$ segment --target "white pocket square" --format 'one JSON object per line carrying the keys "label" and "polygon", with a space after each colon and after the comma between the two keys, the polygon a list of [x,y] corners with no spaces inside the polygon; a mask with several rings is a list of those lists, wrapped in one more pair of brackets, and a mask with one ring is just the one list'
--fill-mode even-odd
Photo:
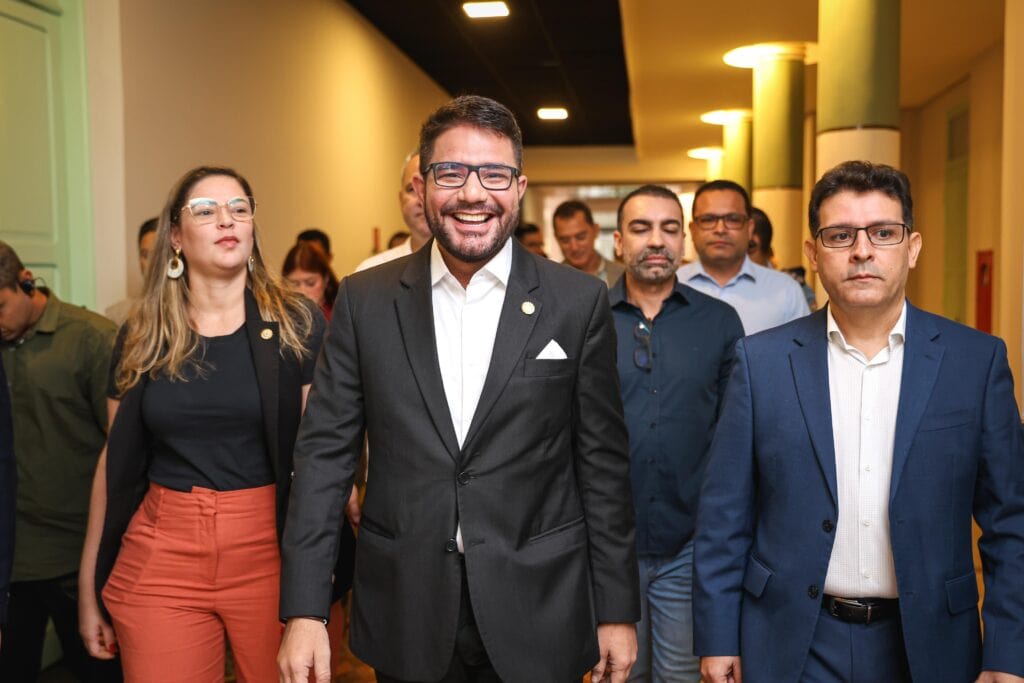
{"label": "white pocket square", "polygon": [[536,358],[538,360],[557,360],[566,359],[567,355],[560,345],[553,339],[540,351]]}

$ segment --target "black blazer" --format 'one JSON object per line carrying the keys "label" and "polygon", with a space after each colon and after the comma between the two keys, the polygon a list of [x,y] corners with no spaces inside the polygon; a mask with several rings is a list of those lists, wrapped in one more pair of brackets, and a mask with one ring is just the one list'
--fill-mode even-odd
{"label": "black blazer", "polygon": [[6,617],[9,596],[8,592],[13,562],[16,502],[16,473],[13,440],[12,408],[8,384],[1,357],[0,360],[0,626],[6,623]]}
{"label": "black blazer", "polygon": [[[264,437],[276,477],[276,505],[278,538],[282,536],[292,475],[292,452],[302,410],[302,363],[289,353],[281,354],[278,324],[262,320],[254,296],[246,289],[246,330],[253,356],[264,419]],[[106,468],[107,503],[96,569],[96,591],[102,607],[101,592],[114,566],[125,530],[148,489],[148,474],[150,458],[149,436],[144,427],[141,414],[142,400],[146,382],[145,377],[122,396],[108,439]],[[345,522],[342,544],[336,558],[334,571],[340,588],[350,585],[354,538],[350,527]],[[314,356],[319,352],[325,325],[322,314],[311,303],[309,307],[314,317],[314,328],[310,336],[310,349]]]}
{"label": "black blazer", "polygon": [[[339,493],[350,487],[366,430],[369,440],[369,471],[356,562],[351,623],[352,652],[384,674],[403,679],[437,679],[443,675],[453,653],[460,602],[460,563],[454,539],[458,519],[464,536],[466,575],[478,627],[494,667],[504,681],[559,682],[580,678],[599,659],[594,622],[634,622],[640,617],[627,441],[615,362],[615,338],[605,285],[596,278],[532,255],[513,241],[512,268],[486,381],[463,447],[459,448],[446,401],[435,345],[430,272],[431,243],[411,256],[351,276],[342,283],[296,446],[295,474],[282,553],[282,617],[327,615],[331,572],[343,502]],[[536,357],[554,339],[568,357],[550,361]]]}

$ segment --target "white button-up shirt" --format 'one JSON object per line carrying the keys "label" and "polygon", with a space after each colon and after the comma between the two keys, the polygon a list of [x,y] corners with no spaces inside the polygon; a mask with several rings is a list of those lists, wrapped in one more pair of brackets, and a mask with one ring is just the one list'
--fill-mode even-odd
{"label": "white button-up shirt", "polygon": [[[510,238],[492,259],[473,275],[467,287],[463,288],[444,263],[436,241],[432,242],[430,262],[435,340],[442,380],[454,430],[461,448],[471,425],[490,365],[497,329],[510,275],[512,262],[512,244]],[[460,524],[456,535],[459,551],[464,552]]]}
{"label": "white button-up shirt", "polygon": [[829,308],[827,313],[828,369],[838,497],[838,516],[835,539],[825,582],[825,592],[839,597],[897,597],[897,586],[891,544],[888,510],[896,422],[904,354],[906,303],[900,317],[888,336],[889,344],[870,359],[847,343]]}

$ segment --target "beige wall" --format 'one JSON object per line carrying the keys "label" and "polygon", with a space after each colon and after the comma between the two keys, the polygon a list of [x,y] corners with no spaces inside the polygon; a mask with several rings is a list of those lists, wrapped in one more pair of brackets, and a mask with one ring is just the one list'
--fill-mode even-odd
{"label": "beige wall", "polygon": [[1015,0],[1007,0],[1006,7],[1002,93],[1003,92],[1001,187],[1001,226],[1000,249],[996,256],[997,300],[995,308],[995,330],[1007,342],[1010,364],[1015,377],[1018,402],[1022,393],[1022,350],[1022,286],[1024,282],[1024,224],[1020,218],[1021,208],[1019,198],[1024,182],[1024,135],[1020,123],[1024,118],[1024,4]]}
{"label": "beige wall", "polygon": [[[371,252],[373,227],[380,227],[383,239],[403,225],[397,199],[402,159],[416,143],[420,122],[449,96],[347,4],[333,0],[223,0],[215,3],[204,0],[122,0],[120,7],[124,94],[124,136],[128,233],[160,209],[173,182],[187,169],[205,163],[230,164],[250,179],[259,204],[257,216],[270,264],[279,264],[299,229],[315,225],[329,232],[335,245],[335,271],[344,275]],[[128,258],[129,284],[137,287],[139,279],[134,259]],[[134,254],[134,234],[127,235],[127,243]]]}
{"label": "beige wall", "polygon": [[658,156],[639,156],[632,146],[584,146],[580,147],[528,146],[524,151],[524,172],[533,183],[579,184],[640,184],[651,182],[703,181],[706,173],[706,161],[688,158],[684,149]]}

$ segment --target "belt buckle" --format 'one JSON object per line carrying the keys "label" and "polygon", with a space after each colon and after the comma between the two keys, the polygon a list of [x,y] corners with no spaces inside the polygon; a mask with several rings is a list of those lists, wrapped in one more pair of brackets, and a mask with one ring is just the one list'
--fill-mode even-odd
{"label": "belt buckle", "polygon": [[[856,599],[835,597],[834,600],[834,606],[839,605],[846,608],[851,612],[861,612],[866,610],[866,618],[863,623],[868,624],[873,620],[872,609],[873,605],[869,603],[865,603]],[[833,616],[839,617],[838,611],[836,607],[832,611]]]}

